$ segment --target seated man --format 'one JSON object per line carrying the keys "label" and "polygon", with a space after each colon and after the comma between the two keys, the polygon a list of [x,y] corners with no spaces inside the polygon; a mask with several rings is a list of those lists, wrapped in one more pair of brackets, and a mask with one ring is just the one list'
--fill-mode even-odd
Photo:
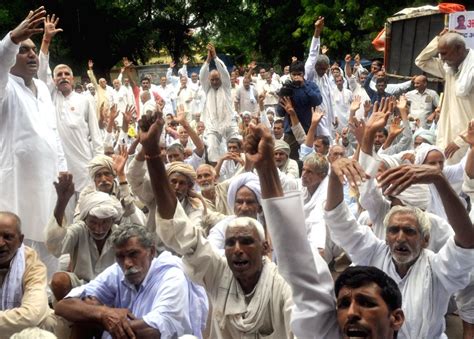
{"label": "seated man", "polygon": [[73,330],[79,338],[85,338],[83,331],[93,326],[106,331],[114,338],[175,338],[188,333],[200,337],[206,323],[208,308],[207,298],[203,289],[191,283],[182,270],[181,260],[165,251],[155,258],[155,246],[152,233],[147,232],[143,226],[130,224],[114,231],[111,238],[117,262],[111,266],[86,285],[74,289],[61,301],[55,307],[56,314],[75,324]]}
{"label": "seated man", "polygon": [[227,152],[224,156],[220,158],[215,167],[215,170],[218,175],[218,178],[220,182],[230,179],[245,165],[245,161],[243,157],[242,142],[239,138],[232,138],[227,141]]}
{"label": "seated man", "polygon": [[71,174],[63,173],[55,185],[58,196],[55,211],[47,227],[46,244],[48,251],[55,256],[59,257],[64,254],[69,254],[71,262],[72,272],[57,272],[52,276],[51,288],[56,300],[60,300],[73,288],[81,285],[93,279],[106,268],[114,263],[114,255],[111,244],[110,237],[111,232],[119,226],[115,223],[120,219],[123,212],[120,202],[114,197],[102,192],[92,192],[81,199],[79,206],[81,213],[77,221],[70,225],[64,223],[64,209],[74,191],[74,187]]}
{"label": "seated man", "polygon": [[183,262],[193,281],[203,285],[210,298],[213,308],[211,331],[210,338],[238,338],[243,336],[257,338],[265,337],[272,338],[292,338],[293,336],[289,328],[289,318],[292,302],[290,288],[279,274],[276,265],[264,258],[269,248],[265,238],[263,226],[252,218],[237,218],[229,226],[226,233],[225,248],[226,259],[220,255],[204,237],[202,229],[194,227],[186,216],[167,179],[164,165],[158,155],[160,150],[156,141],[160,136],[164,122],[159,116],[147,131],[142,133],[140,140],[148,157],[147,164],[157,204],[157,232],[165,244],[183,256]]}
{"label": "seated man", "polygon": [[289,158],[290,150],[290,146],[285,141],[281,140],[276,140],[274,148],[275,161],[278,168],[285,174],[296,179],[299,178],[299,172],[298,163],[294,160]]}
{"label": "seated man", "polygon": [[111,195],[119,200],[124,210],[121,223],[135,223],[144,224],[146,219],[144,214],[135,204],[135,198],[132,194],[125,175],[125,167],[128,156],[127,149],[121,149],[121,153],[114,156],[114,159],[105,155],[99,155],[95,157],[90,161],[88,166],[89,170],[89,174],[93,181],[93,184],[89,185],[81,192],[75,212],[75,221],[79,221],[81,201],[90,193],[100,191]]}
{"label": "seated man", "polygon": [[172,162],[167,168],[168,180],[172,187],[186,214],[191,221],[200,224],[205,203],[201,195],[196,192],[193,187],[194,187],[196,180],[196,173],[191,165],[186,164],[182,162]]}
{"label": "seated man", "polygon": [[210,243],[218,249],[223,251],[225,248],[226,233],[230,223],[237,218],[242,217],[248,217],[263,222],[264,220],[262,213],[261,200],[260,183],[257,176],[251,172],[246,172],[234,177],[230,182],[227,192],[227,204],[233,213],[212,227],[207,238]]}
{"label": "seated man", "polygon": [[[283,189],[280,182],[278,172],[274,165],[272,138],[269,131],[259,126],[252,131],[252,138],[247,144],[250,159],[254,162],[262,184],[263,208],[267,215],[271,235],[279,262],[279,271],[292,287],[295,306],[292,312],[291,328],[298,338],[338,338],[345,337],[395,338],[404,318],[401,309],[401,294],[395,282],[384,273],[373,267],[352,267],[343,272],[336,281],[335,288],[327,266],[317,251],[312,251],[307,239],[301,195],[297,192],[290,193],[283,197]],[[348,179],[353,181],[351,173],[347,173]],[[334,297],[334,288],[337,298],[337,309]]]}
{"label": "seated man", "polygon": [[[463,288],[469,283],[469,275],[474,265],[474,230],[464,206],[450,186],[440,169],[430,165],[396,167],[381,174],[379,183],[380,187],[386,187],[385,194],[396,195],[412,184],[421,183],[433,183],[440,194],[449,222],[455,232],[437,254],[427,249],[430,236],[430,221],[427,215],[418,208],[405,206],[394,206],[383,219],[386,233],[385,240],[379,239],[369,227],[358,224],[343,201],[343,188],[342,183],[346,174],[363,172],[355,161],[340,159],[333,163],[329,177],[328,194],[324,217],[330,231],[332,240],[346,251],[355,265],[370,265],[381,269],[395,280],[401,290],[404,302],[402,308],[406,317],[404,325],[400,329],[399,338],[444,338],[445,322],[444,318],[451,295]],[[362,182],[365,178],[365,174],[358,174],[357,181]]]}
{"label": "seated man", "polygon": [[18,216],[10,212],[0,212],[0,327],[1,331],[0,338],[8,338],[13,334],[29,327],[39,326],[46,329],[51,329],[50,316],[52,312],[48,305],[48,299],[46,291],[47,285],[46,267],[40,260],[37,253],[32,249],[23,245],[23,235],[21,231],[21,222]]}
{"label": "seated man", "polygon": [[201,190],[201,193],[206,202],[208,210],[220,213],[224,215],[231,215],[232,211],[229,207],[227,201],[227,193],[229,186],[231,180],[227,180],[221,183],[217,183],[216,176],[216,172],[213,166],[206,164],[201,164],[196,171],[196,181]]}

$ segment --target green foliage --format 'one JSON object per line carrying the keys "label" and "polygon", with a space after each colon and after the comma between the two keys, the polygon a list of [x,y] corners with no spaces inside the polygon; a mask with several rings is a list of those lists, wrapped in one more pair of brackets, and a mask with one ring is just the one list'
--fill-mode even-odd
{"label": "green foliage", "polygon": [[[52,63],[69,63],[77,74],[85,73],[87,59],[94,59],[95,71],[101,76],[112,67],[120,62],[122,56],[127,56],[137,63],[145,63],[160,50],[166,49],[176,62],[183,55],[205,54],[205,46],[210,41],[216,44],[218,53],[226,53],[232,56],[237,63],[242,64],[255,60],[267,64],[287,65],[293,55],[303,61],[313,33],[315,19],[319,16],[325,16],[326,25],[322,33],[322,43],[330,47],[329,56],[333,59],[343,59],[346,53],[360,53],[365,57],[380,56],[371,46],[371,41],[382,28],[387,18],[402,8],[424,4],[424,0],[367,0],[362,2],[358,0],[197,0],[85,0],[79,1],[61,0],[43,0],[48,13],[56,13],[60,18],[59,26],[65,31],[58,34],[51,48]],[[29,10],[39,6],[38,0],[10,0],[0,2],[0,33],[5,34],[23,20]],[[472,10],[474,6],[471,1],[459,1]],[[37,36],[35,41],[40,42],[41,36]]]}

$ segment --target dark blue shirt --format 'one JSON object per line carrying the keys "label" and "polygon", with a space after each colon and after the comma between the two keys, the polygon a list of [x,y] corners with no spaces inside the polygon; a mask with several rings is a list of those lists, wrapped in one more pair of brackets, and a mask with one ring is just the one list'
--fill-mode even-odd
{"label": "dark blue shirt", "polygon": [[[298,118],[302,126],[306,133],[307,133],[311,124],[312,114],[311,108],[320,105],[322,102],[322,97],[319,90],[318,86],[313,82],[305,81],[303,86],[293,89],[293,94],[291,97],[292,103]],[[291,133],[291,125],[289,117],[286,111],[279,105],[276,110],[277,115],[285,117],[284,122],[284,129],[285,133]]]}

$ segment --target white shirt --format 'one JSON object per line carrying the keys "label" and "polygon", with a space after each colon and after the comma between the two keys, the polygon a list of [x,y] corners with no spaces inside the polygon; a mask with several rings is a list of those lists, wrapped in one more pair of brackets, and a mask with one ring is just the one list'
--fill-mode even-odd
{"label": "white shirt", "polygon": [[26,86],[23,79],[9,73],[10,68],[14,65],[20,46],[12,43],[9,32],[0,43],[0,117],[2,122],[0,126],[0,185],[2,193],[0,200],[0,210],[10,211],[19,215],[23,224],[22,229],[26,239],[37,241],[44,241],[43,228],[47,223],[55,205],[56,195],[53,184],[57,179],[58,172],[67,170],[66,163],[62,147],[56,127],[55,109],[47,86],[41,81],[33,79],[35,85],[37,89],[37,96]]}
{"label": "white shirt", "polygon": [[224,64],[217,56],[215,59],[216,69],[220,74],[222,85],[216,90],[211,87],[209,76],[209,64],[205,62],[201,68],[199,76],[203,91],[206,93],[206,100],[201,119],[205,124],[207,134],[211,131],[218,131],[221,135],[230,126],[234,113],[231,91],[230,76]]}
{"label": "white shirt", "polygon": [[416,119],[420,119],[420,120],[424,129],[427,127],[426,120],[427,116],[430,115],[439,104],[439,97],[436,91],[426,88],[422,94],[417,90],[413,90],[406,93],[406,97],[410,102],[410,115]]}
{"label": "white shirt", "polygon": [[[116,263],[108,268],[94,280],[85,285],[73,289],[65,298],[83,298],[88,296],[97,298],[100,302],[111,307],[129,309],[135,317],[144,321],[146,325],[159,331],[162,338],[176,338],[185,334],[192,334],[201,338],[201,333],[206,323],[208,307],[206,296],[203,288],[198,287],[191,283],[182,270],[181,260],[168,252],[164,252],[152,261],[144,281],[140,285],[138,289],[127,281],[120,266]],[[108,333],[103,337],[111,338]]]}
{"label": "white shirt", "polygon": [[334,242],[345,250],[352,260],[353,264],[358,265],[374,266],[382,270],[395,280],[402,294],[402,308],[405,314],[405,321],[398,334],[398,338],[402,339],[409,338],[447,338],[445,334],[445,321],[444,317],[451,295],[466,286],[469,282],[469,275],[474,262],[474,250],[461,248],[456,245],[452,236],[438,253],[423,249],[420,255],[403,278],[398,275],[389,247],[384,240],[378,239],[368,226],[359,225],[344,203],[342,203],[330,211],[325,211],[324,218],[327,224]]}
{"label": "white shirt", "polygon": [[38,77],[47,84],[50,91],[55,108],[58,132],[63,146],[69,170],[73,175],[76,193],[82,191],[91,181],[88,171],[88,164],[93,157],[104,152],[103,147],[104,141],[100,133],[95,109],[91,102],[84,96],[73,91],[65,98],[61,92],[56,89],[49,66],[49,56],[40,52],[40,64],[38,73]]}
{"label": "white shirt", "polygon": [[336,86],[332,92],[333,104],[333,110],[335,115],[339,121],[338,130],[348,126],[349,113],[352,99],[352,92],[344,87],[341,92]]}
{"label": "white shirt", "polygon": [[317,135],[326,135],[332,138],[333,123],[335,118],[333,110],[332,86],[328,76],[325,74],[321,77],[316,73],[315,68],[316,60],[319,55],[320,45],[320,38],[313,37],[310,48],[308,58],[305,64],[305,79],[309,81],[313,81],[318,85],[322,98],[321,109],[323,109],[325,113],[318,126],[317,131]]}
{"label": "white shirt", "polygon": [[158,86],[156,90],[157,90],[157,92],[162,98],[165,102],[165,105],[163,109],[163,113],[164,115],[169,114],[169,113],[174,114],[173,101],[175,98],[175,93],[173,87],[170,85],[166,85],[165,87],[161,86]]}

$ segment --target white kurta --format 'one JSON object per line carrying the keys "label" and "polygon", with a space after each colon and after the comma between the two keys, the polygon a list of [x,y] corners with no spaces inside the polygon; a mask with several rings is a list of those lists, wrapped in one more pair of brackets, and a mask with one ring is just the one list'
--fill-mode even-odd
{"label": "white kurta", "polygon": [[49,65],[49,56],[40,52],[40,64],[38,74],[39,79],[45,82],[50,90],[56,113],[57,128],[62,144],[68,165],[68,169],[73,175],[76,192],[81,192],[91,181],[87,167],[89,162],[95,156],[103,153],[103,139],[100,133],[95,109],[91,102],[84,96],[73,91],[66,97],[56,88]]}
{"label": "white kurta", "polygon": [[2,123],[0,125],[0,185],[2,193],[0,200],[0,210],[10,211],[19,215],[22,221],[22,229],[26,239],[42,242],[44,238],[43,230],[54,208],[56,194],[52,183],[57,179],[58,172],[67,170],[66,163],[56,127],[55,110],[47,86],[41,81],[33,79],[37,89],[36,97],[29,88],[25,86],[23,79],[9,73],[10,68],[14,65],[20,46],[12,43],[9,32],[6,37],[0,42],[0,115]]}
{"label": "white kurta", "polygon": [[405,314],[405,321],[398,334],[398,339],[415,338],[425,339],[446,338],[444,317],[451,295],[466,286],[469,282],[469,274],[474,264],[474,250],[461,248],[456,245],[452,236],[437,254],[423,248],[419,257],[402,279],[398,274],[389,247],[384,240],[378,239],[369,227],[359,225],[344,203],[342,203],[330,211],[325,211],[324,217],[330,231],[332,240],[347,252],[355,265],[367,265],[376,267],[382,270],[395,280],[402,294],[402,308]]}
{"label": "white kurta", "polygon": [[[438,37],[435,37],[418,56],[415,61],[416,65],[424,71],[441,78],[445,79],[444,94],[444,100],[441,107],[440,116],[437,127],[437,146],[444,150],[449,143],[453,141],[462,148],[451,157],[447,162],[452,164],[460,161],[468,147],[459,135],[467,129],[468,124],[474,117],[474,51],[470,49],[468,55],[459,67],[458,71],[455,75],[447,72],[442,61],[438,56]],[[461,91],[463,95],[460,95]]]}
{"label": "white kurta", "polygon": [[[262,200],[262,206],[268,223],[268,227],[278,261],[279,272],[292,288],[294,305],[291,316],[291,329],[297,338],[342,338],[337,322],[336,313],[336,303],[334,293],[334,284],[327,265],[314,247],[310,248],[306,234],[305,221],[303,217],[303,202],[299,191],[285,194],[285,197]],[[298,249],[296,254],[294,249]]]}
{"label": "white kurta", "polygon": [[[193,226],[178,202],[173,219],[167,220],[161,219],[158,213],[156,213],[157,232],[167,246],[183,256],[185,271],[194,282],[204,286],[213,307],[212,311],[211,338],[225,339],[230,338],[267,338],[276,339],[293,337],[289,327],[290,315],[292,307],[291,289],[284,279],[278,274],[274,263],[266,262],[263,269],[253,295],[249,301],[229,267],[225,258],[220,255],[205,238],[201,229]],[[247,328],[247,332],[239,329],[238,327]]]}
{"label": "white kurta", "polygon": [[325,74],[321,77],[319,77],[315,70],[316,61],[320,50],[320,38],[314,38],[313,36],[310,48],[308,58],[305,64],[305,79],[309,81],[313,81],[318,85],[322,98],[321,108],[325,113],[318,126],[317,131],[317,135],[326,135],[332,138],[333,134],[333,128],[332,124],[335,118],[333,109],[332,86],[328,76]]}
{"label": "white kurta", "polygon": [[350,107],[352,99],[352,92],[346,88],[343,88],[341,92],[337,87],[332,91],[333,101],[333,109],[335,117],[337,117],[339,121],[338,130],[342,130],[344,127],[348,127],[349,115],[350,111]]}

